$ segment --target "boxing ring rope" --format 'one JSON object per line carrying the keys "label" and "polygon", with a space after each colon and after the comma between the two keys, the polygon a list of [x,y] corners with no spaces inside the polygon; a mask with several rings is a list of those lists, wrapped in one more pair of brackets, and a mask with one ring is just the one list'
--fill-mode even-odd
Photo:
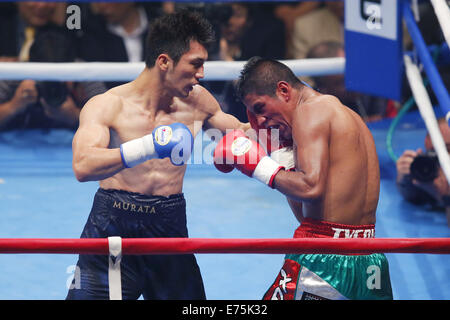
{"label": "boxing ring rope", "polygon": [[440,106],[446,115],[450,118],[450,97],[428,50],[426,44],[414,19],[413,13],[408,5],[403,5],[403,17],[415,48],[425,71],[430,81],[430,84],[435,94]]}
{"label": "boxing ring rope", "polygon": [[[352,254],[393,253],[413,253],[450,254],[450,238],[355,238],[351,239],[317,238],[269,239],[236,239],[180,238],[127,238],[111,237],[120,239],[121,245],[121,254],[126,255],[163,254],[209,254],[218,253],[253,254],[317,253]],[[109,251],[109,238],[83,238],[81,239],[0,239],[0,254],[36,253],[43,254],[92,254],[107,255]]]}
{"label": "boxing ring rope", "polygon": [[419,109],[419,111],[427,127],[433,145],[438,157],[439,162],[448,182],[450,182],[450,157],[444,140],[440,132],[439,126],[433,110],[432,104],[423,82],[420,72],[417,66],[414,64],[409,56],[405,55],[404,59],[405,63],[407,77],[415,100]]}
{"label": "boxing ring rope", "polygon": [[[0,62],[0,80],[20,80],[27,79],[57,81],[129,81],[134,80],[145,67],[144,62],[86,62],[64,63],[45,63],[23,62]],[[338,57],[336,58],[304,59],[292,60],[281,60],[293,70],[296,75],[309,76],[318,76],[344,73],[345,65],[345,58]],[[205,61],[205,74],[204,81],[225,80],[233,80],[237,79],[246,61],[234,61],[230,62],[220,61]]]}
{"label": "boxing ring rope", "polygon": [[215,253],[226,254],[284,254],[289,253],[320,254],[361,254],[384,253],[411,253],[450,254],[450,238],[359,238],[355,239],[313,238],[279,239],[217,239],[195,238],[130,238],[111,237],[107,238],[55,239],[0,239],[0,254],[88,254],[109,255],[108,261],[109,265],[108,274],[109,296],[110,300],[122,300],[121,273],[121,259],[123,255],[170,254],[211,254]]}
{"label": "boxing ring rope", "polygon": [[[433,145],[437,154],[439,162],[442,168],[448,182],[450,182],[450,157],[435,116],[430,98],[425,87],[418,67],[408,55],[404,55],[404,61],[407,78],[420,113],[424,121],[430,136]],[[430,80],[430,83],[435,93],[448,122],[450,117],[450,98],[431,56],[416,24],[411,9],[405,4],[403,14],[407,27],[425,70]]]}
{"label": "boxing ring rope", "polygon": [[445,0],[431,0],[431,3],[434,9],[434,11],[442,29],[444,37],[445,38],[448,45],[450,48],[450,9]]}

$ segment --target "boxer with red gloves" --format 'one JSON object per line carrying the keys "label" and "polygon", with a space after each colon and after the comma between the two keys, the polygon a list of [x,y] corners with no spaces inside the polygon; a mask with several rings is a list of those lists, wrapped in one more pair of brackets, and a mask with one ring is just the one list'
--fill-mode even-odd
{"label": "boxer with red gloves", "polygon": [[[259,180],[258,176],[263,176],[268,185],[283,193],[288,199],[299,202],[302,216],[301,224],[295,232],[294,237],[327,237],[331,238],[348,237],[374,237],[377,205],[379,196],[380,182],[378,158],[372,135],[360,116],[345,106],[335,97],[322,94],[304,85],[286,65],[277,61],[255,57],[247,62],[237,83],[238,96],[247,108],[253,128],[271,130],[278,129],[281,147],[288,141],[292,141],[294,171],[278,169],[287,166],[273,159],[268,162],[266,153],[259,151],[258,145],[241,134],[232,133],[220,142],[215,153],[215,161],[226,159],[225,164]],[[264,296],[265,299],[392,299],[388,262],[384,254],[366,255],[308,254],[288,254],[278,276]],[[369,267],[379,270],[380,284],[373,284],[367,273]],[[277,152],[282,154],[282,147],[278,152],[270,143],[268,153],[274,158]],[[250,156],[256,157],[257,162],[250,162]]]}
{"label": "boxer with red gloves", "polygon": [[268,156],[265,151],[258,142],[252,140],[245,135],[244,132],[238,130],[234,130],[225,135],[223,139],[219,142],[214,152],[214,163],[217,169],[226,173],[231,171],[235,168],[250,177],[252,177],[261,182],[264,183],[273,188],[273,180],[276,174],[284,167],[279,164]]}

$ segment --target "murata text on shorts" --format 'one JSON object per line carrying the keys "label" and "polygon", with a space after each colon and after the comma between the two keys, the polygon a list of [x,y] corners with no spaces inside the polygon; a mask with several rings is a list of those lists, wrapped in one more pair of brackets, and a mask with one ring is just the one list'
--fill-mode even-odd
{"label": "murata text on shorts", "polygon": [[124,202],[120,202],[114,201],[113,208],[125,211],[132,212],[148,214],[155,214],[156,210],[154,206],[142,205],[137,205],[132,203]]}

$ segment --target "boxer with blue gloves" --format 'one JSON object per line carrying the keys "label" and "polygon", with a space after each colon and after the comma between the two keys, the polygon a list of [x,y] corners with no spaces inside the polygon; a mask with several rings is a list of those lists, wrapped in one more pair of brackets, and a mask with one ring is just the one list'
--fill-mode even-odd
{"label": "boxer with blue gloves", "polygon": [[[73,140],[73,170],[78,181],[100,181],[89,217],[82,233],[81,238],[103,238],[117,236],[124,238],[179,238],[188,237],[186,210],[186,202],[183,192],[183,182],[188,160],[193,146],[193,139],[202,128],[216,128],[224,133],[227,129],[249,130],[250,125],[242,123],[233,116],[223,113],[216,99],[198,83],[204,75],[203,66],[208,57],[207,47],[213,41],[211,25],[198,14],[184,11],[160,17],[155,20],[149,30],[144,69],[135,80],[114,88],[89,100],[81,111],[79,125]],[[138,299],[141,295],[144,299],[183,300],[206,299],[201,273],[193,254],[166,255],[124,255],[121,260],[121,299]],[[80,255],[77,264],[76,273],[66,299],[110,299],[108,278],[109,264],[107,255]]]}
{"label": "boxer with blue gloves", "polygon": [[186,163],[191,153],[193,146],[193,137],[188,127],[181,123],[174,123],[170,125],[161,125],[154,129],[152,133],[136,139],[121,144],[120,149],[123,162],[126,168],[131,168],[147,160],[158,158],[160,159],[169,158],[173,165],[182,165]]}

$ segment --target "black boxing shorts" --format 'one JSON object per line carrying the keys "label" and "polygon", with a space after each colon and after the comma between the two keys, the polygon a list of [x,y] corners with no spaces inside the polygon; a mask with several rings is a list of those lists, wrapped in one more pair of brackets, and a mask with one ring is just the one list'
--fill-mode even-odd
{"label": "black boxing shorts", "polygon": [[[99,188],[95,195],[94,202],[87,222],[80,238],[104,238],[114,236],[119,236],[123,238],[187,238],[188,234],[186,222],[186,203],[183,194],[175,194],[167,197],[161,196],[148,196],[141,194],[117,190],[107,190]],[[122,295],[123,300],[137,299],[142,295],[144,299],[187,300],[201,300],[206,299],[201,274],[194,255],[190,254],[180,255],[123,255],[121,262],[121,273]],[[71,300],[109,299],[108,269],[109,263],[107,255],[79,255],[74,278],[68,292],[66,299]]]}

